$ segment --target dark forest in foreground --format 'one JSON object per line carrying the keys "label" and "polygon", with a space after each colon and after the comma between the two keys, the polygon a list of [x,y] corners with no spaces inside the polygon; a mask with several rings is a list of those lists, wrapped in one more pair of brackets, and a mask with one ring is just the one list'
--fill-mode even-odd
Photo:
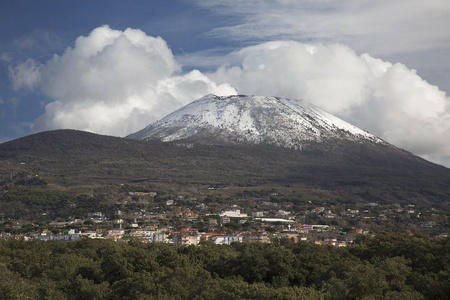
{"label": "dark forest in foreground", "polygon": [[0,294],[2,299],[411,299],[446,299],[450,293],[450,239],[433,240],[421,235],[410,236],[396,233],[385,233],[374,237],[360,236],[352,247],[342,248],[320,246],[305,242],[295,243],[285,238],[274,244],[250,243],[219,246],[209,242],[196,246],[176,247],[161,243],[145,244],[133,240],[128,243],[86,239],[74,242],[10,241],[0,241]]}

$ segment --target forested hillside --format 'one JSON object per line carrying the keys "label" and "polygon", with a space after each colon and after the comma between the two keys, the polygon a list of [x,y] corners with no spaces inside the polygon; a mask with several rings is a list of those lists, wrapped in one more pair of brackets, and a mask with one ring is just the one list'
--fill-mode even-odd
{"label": "forested hillside", "polygon": [[321,246],[306,242],[294,243],[286,238],[272,244],[253,243],[235,244],[229,246],[219,246],[207,241],[198,246],[175,247],[171,245],[156,243],[148,244],[132,241],[128,243],[100,240],[84,239],[76,242],[8,241],[0,240],[0,294],[2,299],[447,299],[450,294],[450,239],[433,240],[425,236],[417,235],[413,236],[386,232],[375,237],[360,236],[352,247],[340,248]]}
{"label": "forested hillside", "polygon": [[13,190],[12,181],[17,186],[30,186],[55,190],[78,190],[85,193],[99,187],[138,182],[150,185],[164,184],[173,187],[183,187],[187,185],[208,186],[223,185],[246,186],[306,186],[312,190],[319,188],[333,193],[344,191],[352,201],[366,203],[374,202],[425,205],[448,209],[450,170],[426,161],[404,151],[392,147],[380,145],[376,147],[369,143],[347,142],[337,142],[325,144],[309,143],[300,151],[267,145],[209,145],[187,142],[164,143],[156,141],[140,141],[104,136],[73,130],[59,130],[36,134],[0,145],[0,189]]}

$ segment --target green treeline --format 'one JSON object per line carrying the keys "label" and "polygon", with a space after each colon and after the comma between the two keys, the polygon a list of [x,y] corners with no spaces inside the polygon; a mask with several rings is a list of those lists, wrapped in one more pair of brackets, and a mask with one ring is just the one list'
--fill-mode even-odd
{"label": "green treeline", "polygon": [[156,243],[148,244],[132,241],[128,243],[105,240],[84,239],[74,242],[47,241],[0,241],[0,299],[7,299],[447,299],[450,294],[450,239],[433,240],[425,236],[412,236],[396,233],[385,233],[373,237],[361,236],[357,238],[356,245],[348,248],[339,248],[320,246],[305,242],[297,243],[285,239],[273,244],[251,243],[237,243],[230,246],[219,246],[207,241],[198,246],[179,247]]}
{"label": "green treeline", "polygon": [[[70,191],[62,191],[38,189],[33,189],[22,188],[15,189],[0,195],[0,209],[4,214],[4,218],[11,218],[17,220],[22,219],[37,222],[44,220],[54,220],[58,218],[64,219],[73,216],[77,217],[86,215],[91,212],[100,211],[105,211],[109,212],[114,210],[109,206],[105,205],[106,200],[104,196],[96,195],[97,196],[78,195]],[[42,217],[45,212],[46,218]]]}

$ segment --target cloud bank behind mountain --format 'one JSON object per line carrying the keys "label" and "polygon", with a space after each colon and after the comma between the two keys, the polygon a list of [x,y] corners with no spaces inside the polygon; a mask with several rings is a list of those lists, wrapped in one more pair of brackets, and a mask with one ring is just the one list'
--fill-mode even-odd
{"label": "cloud bank behind mountain", "polygon": [[71,128],[118,136],[123,136],[141,129],[176,109],[209,93],[224,95],[240,93],[267,96],[278,96],[307,100],[355,125],[381,137],[389,142],[422,156],[441,162],[450,155],[450,122],[449,99],[444,92],[422,79],[416,72],[402,64],[386,62],[366,54],[359,55],[347,46],[340,44],[301,43],[293,41],[274,41],[243,48],[214,60],[222,62],[221,66],[208,73],[197,71],[183,72],[180,58],[174,56],[166,42],[160,37],[152,37],[137,29],[116,30],[103,26],[95,29],[87,36],[81,36],[61,54],[45,62],[30,59],[9,68],[15,90],[29,89],[42,92],[49,99],[44,114],[34,121],[32,127],[33,132],[62,128]]}
{"label": "cloud bank behind mountain", "polygon": [[124,31],[114,30],[105,25],[94,30],[87,36],[79,36],[72,47],[68,47],[62,55],[54,55],[52,59],[43,63],[30,59],[10,69],[10,73],[15,89],[40,89],[51,101],[46,105],[44,114],[33,122],[32,132],[61,128],[71,128],[118,136],[123,136],[139,129],[197,98],[209,93],[223,94],[232,94],[236,91],[227,84],[218,85],[196,70],[186,74],[180,74],[181,69],[163,38],[147,36],[142,30],[128,29]]}

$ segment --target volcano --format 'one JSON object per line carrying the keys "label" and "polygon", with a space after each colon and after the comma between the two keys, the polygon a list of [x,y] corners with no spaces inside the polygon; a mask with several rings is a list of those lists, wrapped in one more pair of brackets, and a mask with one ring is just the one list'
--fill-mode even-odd
{"label": "volcano", "polygon": [[214,95],[208,95],[191,103],[168,115],[162,119],[131,135],[127,138],[143,140],[158,140],[167,142],[187,139],[212,143],[231,143],[266,144],[288,148],[301,149],[306,144],[313,142],[326,142],[332,140],[366,141],[373,143],[388,144],[379,138],[346,122],[306,101],[275,97],[248,96],[240,95],[223,97]]}

